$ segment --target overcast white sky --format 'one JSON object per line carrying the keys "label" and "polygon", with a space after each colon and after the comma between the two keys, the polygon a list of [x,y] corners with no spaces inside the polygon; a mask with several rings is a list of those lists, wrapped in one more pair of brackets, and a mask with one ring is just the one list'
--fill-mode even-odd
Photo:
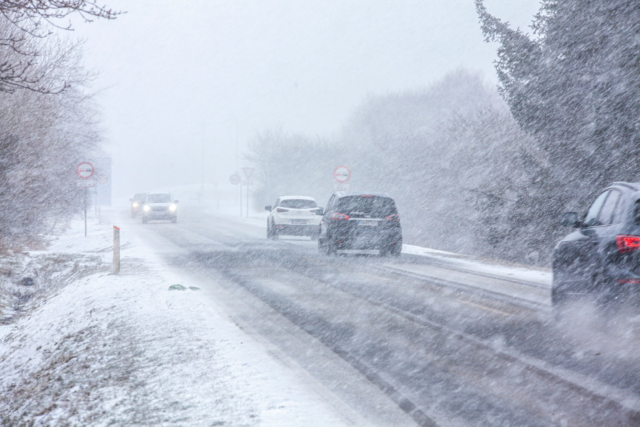
{"label": "overcast white sky", "polygon": [[[85,38],[85,66],[101,72],[93,86],[102,109],[107,149],[114,159],[114,191],[120,196],[147,189],[202,180],[202,168],[205,164],[205,181],[226,185],[236,166],[236,127],[240,152],[257,131],[280,126],[286,130],[315,135],[329,135],[339,129],[346,118],[366,95],[427,86],[458,67],[479,70],[496,82],[493,66],[497,45],[484,43],[472,0],[104,0],[109,7],[128,12],[114,21],[75,24],[74,37]],[[490,12],[526,30],[538,8],[538,0],[485,0]]]}

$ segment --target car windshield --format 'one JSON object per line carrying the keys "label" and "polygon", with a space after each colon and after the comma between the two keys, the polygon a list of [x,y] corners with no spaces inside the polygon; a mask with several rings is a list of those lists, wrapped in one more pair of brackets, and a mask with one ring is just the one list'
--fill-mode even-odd
{"label": "car windshield", "polygon": [[335,211],[349,215],[356,213],[362,214],[369,217],[384,217],[398,213],[393,199],[386,197],[362,195],[363,196],[352,196],[344,197],[338,200]]}
{"label": "car windshield", "polygon": [[289,199],[285,200],[281,200],[280,207],[290,208],[297,209],[305,209],[318,207],[317,206],[316,202],[312,200],[302,199]]}
{"label": "car windshield", "polygon": [[145,199],[146,194],[144,193],[139,193],[135,195],[133,199],[137,201],[140,201]]}
{"label": "car windshield", "polygon": [[173,200],[170,194],[148,194],[146,202],[149,203],[169,203]]}

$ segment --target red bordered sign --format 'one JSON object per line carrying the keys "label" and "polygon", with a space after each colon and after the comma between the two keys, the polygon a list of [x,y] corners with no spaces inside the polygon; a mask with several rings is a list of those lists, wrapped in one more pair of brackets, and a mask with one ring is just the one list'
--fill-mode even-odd
{"label": "red bordered sign", "polygon": [[94,174],[95,170],[93,165],[91,163],[87,162],[82,162],[77,165],[76,170],[76,174],[82,179],[86,179],[91,178]]}
{"label": "red bordered sign", "polygon": [[351,173],[349,169],[345,166],[339,166],[335,168],[333,175],[334,179],[339,183],[343,184],[349,181],[351,176]]}

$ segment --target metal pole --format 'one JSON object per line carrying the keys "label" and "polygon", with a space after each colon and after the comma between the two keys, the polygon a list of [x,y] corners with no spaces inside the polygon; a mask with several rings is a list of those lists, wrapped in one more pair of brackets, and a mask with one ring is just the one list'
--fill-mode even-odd
{"label": "metal pole", "polygon": [[113,226],[114,231],[113,244],[113,274],[118,274],[120,271],[120,230],[117,226]]}
{"label": "metal pole", "polygon": [[249,180],[247,180],[247,193],[246,208],[247,218],[249,218],[249,199],[250,187]]}
{"label": "metal pole", "polygon": [[84,190],[84,217],[85,233],[85,237],[87,237],[87,188],[85,185]]}

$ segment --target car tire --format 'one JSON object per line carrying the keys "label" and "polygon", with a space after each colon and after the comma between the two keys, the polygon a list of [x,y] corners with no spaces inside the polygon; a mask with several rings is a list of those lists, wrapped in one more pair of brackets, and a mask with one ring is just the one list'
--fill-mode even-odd
{"label": "car tire", "polygon": [[267,230],[266,235],[267,239],[271,239],[272,238],[272,234],[270,222],[271,221],[267,220]]}
{"label": "car tire", "polygon": [[148,222],[148,218],[144,216],[142,218],[142,222],[143,224],[147,224]]}
{"label": "car tire", "polygon": [[330,240],[329,240],[324,243],[324,247],[325,253],[328,257],[329,256],[337,255],[337,252],[335,244]]}
{"label": "car tire", "polygon": [[271,227],[271,239],[274,240],[278,240],[279,238],[278,230],[277,229],[274,222],[272,222]]}
{"label": "car tire", "polygon": [[390,255],[394,257],[400,257],[400,256],[402,252],[402,240],[398,240],[394,246],[393,244],[389,251]]}
{"label": "car tire", "polygon": [[173,223],[177,223],[177,216],[176,216],[172,218],[171,221]]}
{"label": "car tire", "polygon": [[319,230],[317,230],[311,233],[310,238],[313,242],[314,241],[318,240],[319,236]]}

